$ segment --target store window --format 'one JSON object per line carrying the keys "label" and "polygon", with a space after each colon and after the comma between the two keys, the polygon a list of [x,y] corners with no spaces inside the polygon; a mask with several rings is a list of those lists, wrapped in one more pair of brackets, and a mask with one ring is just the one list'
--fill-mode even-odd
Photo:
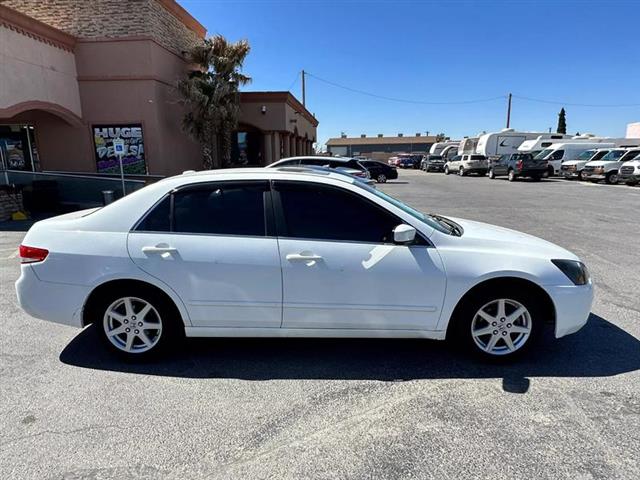
{"label": "store window", "polygon": [[35,171],[39,170],[39,161],[38,154],[35,142],[35,131],[33,126],[29,125],[0,125],[0,168],[8,170],[29,171]]}
{"label": "store window", "polygon": [[125,174],[138,175],[143,175],[147,174],[147,169],[142,128],[141,124],[129,124],[125,125],[93,125],[94,145],[95,151],[96,167],[97,173],[120,174],[120,160],[114,152],[113,143],[113,139],[120,139],[124,141],[124,145],[125,153],[122,158],[123,171]]}

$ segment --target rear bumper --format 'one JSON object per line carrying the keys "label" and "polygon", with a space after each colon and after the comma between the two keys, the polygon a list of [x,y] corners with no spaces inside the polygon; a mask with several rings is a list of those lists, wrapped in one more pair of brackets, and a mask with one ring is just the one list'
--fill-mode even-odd
{"label": "rear bumper", "polygon": [[385,174],[387,178],[388,179],[392,179],[390,180],[396,179],[398,178],[398,174],[397,170],[393,169],[395,170],[391,170],[386,173]]}
{"label": "rear bumper", "polygon": [[527,169],[519,170],[521,171],[516,170],[516,174],[519,176],[524,177],[528,177],[537,176],[542,177],[547,171],[546,167],[545,169]]}
{"label": "rear bumper", "polygon": [[29,315],[36,318],[70,326],[82,327],[82,309],[85,301],[89,294],[89,288],[82,286],[50,282],[43,281],[38,278],[30,265],[21,265],[21,275],[15,284],[16,293],[19,305]]}
{"label": "rear bumper", "polygon": [[593,286],[590,282],[588,285],[578,286],[561,286],[545,287],[545,289],[553,301],[556,313],[555,337],[559,338],[576,332],[582,328],[587,322],[590,313],[593,300]]}

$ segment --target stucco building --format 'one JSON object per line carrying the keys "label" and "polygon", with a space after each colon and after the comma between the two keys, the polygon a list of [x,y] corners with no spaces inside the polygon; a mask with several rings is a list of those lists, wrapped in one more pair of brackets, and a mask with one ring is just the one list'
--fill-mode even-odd
{"label": "stucco building", "polygon": [[425,154],[436,140],[435,136],[429,136],[418,133],[414,136],[406,136],[400,133],[395,137],[386,137],[380,133],[374,137],[368,137],[364,134],[359,137],[347,137],[345,134],[338,138],[330,138],[326,144],[328,152],[333,155],[350,156],[364,156],[380,160],[386,160],[390,157],[400,153],[420,153]]}
{"label": "stucco building", "polygon": [[[206,36],[206,29],[174,0],[51,0],[0,0],[0,159],[4,168],[15,170],[78,172],[113,174],[119,171],[119,164],[113,152],[112,142],[115,137],[124,140],[126,151],[123,162],[126,173],[133,175],[171,175],[185,170],[202,168],[200,147],[183,132],[181,124],[184,113],[175,85],[190,69],[184,54]],[[241,94],[241,113],[239,130],[234,137],[233,162],[242,165],[264,165],[287,155],[310,152],[316,137],[317,120],[289,92],[250,92]]]}

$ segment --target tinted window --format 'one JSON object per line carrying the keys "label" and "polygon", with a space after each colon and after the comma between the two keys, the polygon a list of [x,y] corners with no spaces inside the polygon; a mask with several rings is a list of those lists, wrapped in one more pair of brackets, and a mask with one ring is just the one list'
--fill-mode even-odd
{"label": "tinted window", "polygon": [[153,208],[139,224],[135,229],[139,231],[158,232],[166,232],[170,231],[170,211],[171,195],[167,195],[164,199]]}
{"label": "tinted window", "polygon": [[322,166],[328,165],[328,161],[324,159],[302,159],[300,162],[301,165]]}
{"label": "tinted window", "polygon": [[402,221],[383,209],[352,193],[336,187],[330,187],[317,184],[304,184],[277,182],[275,188],[279,191],[283,211],[285,236],[297,238],[352,241],[372,243],[391,243],[393,239],[393,229]]}
{"label": "tinted window", "polygon": [[[137,227],[137,231],[155,231],[183,233],[218,234],[253,236],[265,236],[264,192],[268,190],[268,182],[228,182],[216,184],[188,187],[168,196],[154,207]],[[171,202],[173,198],[173,219],[171,215]]]}
{"label": "tinted window", "polygon": [[277,167],[284,166],[291,166],[298,165],[300,161],[297,159],[295,160],[291,160],[278,163]]}
{"label": "tinted window", "polygon": [[233,183],[216,184],[182,190],[174,193],[173,220],[173,231],[183,233],[222,234],[252,236],[265,236],[264,193],[267,189],[267,182]]}
{"label": "tinted window", "polygon": [[550,159],[553,160],[558,160],[563,158],[564,154],[564,150],[557,150],[551,155]]}
{"label": "tinted window", "polygon": [[470,158],[470,160],[484,160],[485,158],[484,156],[480,155],[471,155]]}

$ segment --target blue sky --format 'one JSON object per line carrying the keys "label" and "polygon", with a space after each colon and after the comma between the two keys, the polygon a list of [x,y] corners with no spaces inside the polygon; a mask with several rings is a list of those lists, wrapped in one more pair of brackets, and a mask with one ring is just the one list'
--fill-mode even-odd
{"label": "blue sky", "polygon": [[[624,137],[627,122],[640,121],[640,0],[615,1],[367,1],[244,1],[178,0],[181,4],[208,29],[208,34],[221,33],[230,40],[249,39],[252,49],[243,68],[254,80],[245,90],[288,90],[301,99],[299,73],[303,68],[315,76],[307,78],[307,108],[319,118],[318,139],[320,143],[343,132],[351,136],[383,134],[387,135],[443,132],[457,138],[505,127],[506,98],[477,103],[440,105],[398,102],[363,95],[329,85],[318,78],[377,95],[421,102],[455,102],[502,97],[511,92],[516,96],[566,103],[568,131]],[[511,127],[524,130],[555,130],[560,105],[536,102],[514,97]],[[635,105],[625,107],[589,107],[568,104]]]}

